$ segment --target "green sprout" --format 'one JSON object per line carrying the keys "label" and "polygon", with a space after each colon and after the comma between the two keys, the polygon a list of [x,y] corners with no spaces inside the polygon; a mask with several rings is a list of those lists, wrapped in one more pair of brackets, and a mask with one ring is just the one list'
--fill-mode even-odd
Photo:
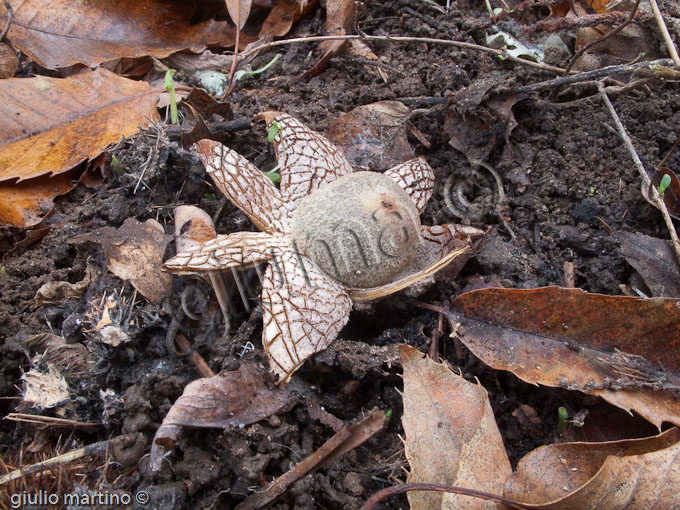
{"label": "green sprout", "polygon": [[280,128],[277,122],[272,122],[272,124],[269,130],[267,139],[269,143],[273,142],[278,133]]}
{"label": "green sprout", "polygon": [[564,407],[559,407],[558,410],[558,423],[557,427],[559,432],[562,433],[566,430],[568,417],[568,412],[566,408]]}
{"label": "green sprout", "polygon": [[265,174],[272,182],[276,183],[280,182],[280,175],[277,170],[276,168],[269,172],[265,172]]}
{"label": "green sprout", "polygon": [[209,199],[213,200],[217,198],[215,193],[205,193],[202,198]]}
{"label": "green sprout", "polygon": [[[268,134],[267,139],[269,143],[272,143],[280,131],[280,127],[278,123],[274,121],[271,125]],[[277,166],[268,172],[265,172],[265,175],[271,179],[274,183],[280,182],[280,175],[278,171],[280,164],[277,164]]]}
{"label": "green sprout", "polygon": [[255,76],[264,72],[272,66],[281,58],[281,54],[277,54],[272,60],[263,67],[254,71],[247,70],[243,70],[237,71],[234,75],[234,83],[236,82],[244,76]]}
{"label": "green sprout", "polygon": [[7,276],[7,271],[5,266],[4,265],[0,265],[0,276]]}
{"label": "green sprout", "polygon": [[392,409],[388,409],[385,414],[384,422],[383,426],[386,427],[388,426],[393,415],[393,411]]}
{"label": "green sprout", "polygon": [[596,188],[594,186],[590,186],[588,189],[588,195],[592,196],[595,195],[596,191]]}
{"label": "green sprout", "polygon": [[121,166],[120,162],[117,157],[113,154],[111,154],[111,164],[114,171],[118,177],[121,177],[125,173]]}
{"label": "green sprout", "polygon": [[671,183],[671,178],[669,174],[664,174],[662,178],[658,187],[658,191],[660,196],[663,197],[666,190],[670,185]]}
{"label": "green sprout", "polygon": [[171,120],[172,124],[179,125],[179,120],[178,116],[176,99],[175,94],[175,88],[173,76],[177,71],[173,69],[169,69],[165,75],[165,89],[169,91],[170,96],[170,100]]}

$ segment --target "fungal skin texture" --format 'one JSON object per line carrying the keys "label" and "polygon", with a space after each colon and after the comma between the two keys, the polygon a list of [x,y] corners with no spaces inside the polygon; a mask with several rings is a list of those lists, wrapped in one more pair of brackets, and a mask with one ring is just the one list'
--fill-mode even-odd
{"label": "fungal skin texture", "polygon": [[420,222],[419,213],[409,194],[386,175],[372,172],[356,172],[333,181],[303,199],[292,215],[291,234],[297,249],[312,260],[325,272],[348,287],[365,288],[387,284],[408,269],[414,259],[420,239]]}

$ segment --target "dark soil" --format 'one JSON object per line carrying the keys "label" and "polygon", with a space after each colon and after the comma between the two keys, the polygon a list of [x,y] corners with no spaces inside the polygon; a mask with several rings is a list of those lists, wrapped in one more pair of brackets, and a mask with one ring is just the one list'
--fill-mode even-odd
{"label": "dark soil", "polygon": [[[156,169],[144,176],[145,185],[134,194],[136,168],[146,159],[151,132],[123,148],[117,155],[130,178],[108,171],[104,184],[94,189],[82,185],[56,202],[58,225],[36,243],[19,244],[27,232],[7,227],[0,228],[0,252],[5,273],[0,278],[0,413],[24,411],[19,404],[20,375],[31,367],[31,354],[21,346],[22,339],[48,331],[88,346],[96,364],[88,375],[70,380],[71,397],[58,416],[80,422],[95,421],[103,425],[87,430],[37,429],[34,425],[6,420],[0,421],[0,457],[15,467],[22,449],[25,462],[55,455],[59,436],[61,452],[124,433],[141,432],[139,443],[115,452],[104,474],[101,462],[89,465],[84,477],[67,471],[62,488],[103,486],[130,493],[143,489],[152,494],[150,508],[231,508],[321,446],[334,431],[313,418],[301,400],[284,414],[238,430],[184,430],[159,475],[149,471],[147,454],[155,431],[187,383],[199,377],[192,363],[170,351],[164,340],[173,317],[180,318],[180,295],[188,284],[196,284],[205,297],[212,296],[209,286],[193,278],[175,278],[173,295],[156,307],[138,296],[127,329],[133,340],[116,348],[89,341],[93,309],[114,292],[129,305],[135,289],[108,273],[102,247],[91,242],[69,243],[70,238],[106,226],[120,227],[126,218],[156,219],[172,234],[173,206],[195,203],[212,215],[224,204],[216,226],[219,233],[251,229],[248,220],[229,203],[223,204],[195,155],[183,149],[172,133],[162,146]],[[518,124],[507,141],[500,136],[488,160],[502,178],[506,199],[496,213],[496,192],[491,180],[474,178],[465,156],[451,147],[445,127],[445,105],[427,106],[426,98],[443,98],[495,73],[508,88],[554,78],[551,73],[495,60],[488,55],[437,45],[384,43],[371,45],[391,78],[384,84],[374,67],[355,57],[334,58],[329,68],[314,78],[301,78],[321,54],[308,45],[283,46],[283,60],[259,78],[244,78],[230,97],[235,119],[249,121],[260,111],[277,110],[289,113],[323,134],[339,116],[357,106],[388,99],[421,98],[408,104],[412,108],[431,108],[412,119],[432,147],[410,140],[417,153],[424,155],[438,177],[435,194],[421,218],[424,224],[463,222],[491,231],[475,257],[453,281],[439,281],[418,299],[444,307],[463,290],[491,283],[518,288],[565,284],[564,263],[573,262],[576,288],[616,296],[633,274],[611,232],[621,230],[668,238],[660,216],[640,195],[640,178],[619,138],[609,128],[613,122],[598,97],[586,89],[553,100],[548,93],[520,97],[512,110]],[[413,300],[398,294],[355,312],[333,347],[306,363],[295,375],[312,391],[326,411],[343,420],[353,420],[372,407],[394,411],[388,427],[357,449],[295,484],[272,508],[358,508],[371,493],[405,479],[406,462],[401,441],[401,378],[394,346],[406,342],[427,353],[438,326],[438,314],[418,308]],[[533,387],[511,375],[490,370],[463,348],[455,349],[444,332],[442,355],[468,379],[478,378],[487,390],[513,466],[530,449],[557,441],[557,408],[564,405],[572,416],[584,410],[628,420],[601,401],[575,392]],[[366,33],[461,39],[464,31],[487,16],[482,2],[459,4],[446,16],[420,3],[391,1],[367,4],[359,25]],[[618,96],[612,100],[640,155],[654,167],[674,143],[680,123],[680,97],[674,84],[653,83],[647,97]],[[187,336],[214,371],[237,369],[241,363],[265,363],[261,347],[261,312],[254,300],[251,313],[239,304],[230,337],[221,338],[221,327],[194,326]],[[273,168],[274,158],[263,124],[254,122],[248,130],[215,132],[217,138],[262,168]],[[80,300],[38,307],[33,298],[41,285],[51,281],[77,282],[83,278],[88,261],[102,271]],[[444,185],[450,177],[470,180],[473,203],[462,221],[447,209]],[[295,25],[295,36],[324,33],[324,13],[320,9]],[[407,508],[406,498],[392,498],[384,508]],[[261,54],[251,66],[262,67],[275,53]],[[520,406],[532,407],[539,420],[529,421]],[[666,165],[677,169],[680,163],[678,151]]]}

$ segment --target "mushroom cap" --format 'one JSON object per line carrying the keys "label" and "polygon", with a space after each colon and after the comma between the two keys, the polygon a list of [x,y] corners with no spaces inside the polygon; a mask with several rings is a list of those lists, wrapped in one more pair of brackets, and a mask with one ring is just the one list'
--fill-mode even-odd
{"label": "mushroom cap", "polygon": [[326,185],[304,198],[293,213],[290,232],[297,249],[316,263],[318,267],[344,285],[350,287],[367,288],[387,284],[408,269],[415,257],[420,240],[420,220],[417,208],[409,194],[389,177],[379,173],[367,172],[357,172],[342,177]]}

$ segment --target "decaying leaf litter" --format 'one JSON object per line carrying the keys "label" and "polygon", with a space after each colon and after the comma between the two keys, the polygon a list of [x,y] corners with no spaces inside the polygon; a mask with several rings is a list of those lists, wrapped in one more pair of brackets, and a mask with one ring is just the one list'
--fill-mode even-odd
{"label": "decaying leaf litter", "polygon": [[[534,447],[583,439],[600,442],[647,437],[649,442],[618,461],[605,453],[582,460],[591,468],[601,461],[614,477],[634,468],[651,481],[673,441],[654,442],[655,429],[586,393],[610,392],[622,407],[636,411],[666,429],[677,420],[677,376],[673,364],[673,314],[662,312],[675,298],[663,280],[677,277],[674,255],[640,256],[640,236],[668,239],[661,217],[640,195],[641,180],[592,81],[600,70],[555,81],[549,66],[568,65],[561,45],[545,47],[549,62],[530,67],[501,61],[524,57],[525,47],[487,50],[414,41],[407,46],[375,39],[387,35],[455,40],[487,45],[490,33],[498,30],[506,44],[542,42],[550,34],[543,11],[523,4],[515,14],[490,18],[481,5],[413,6],[398,3],[368,7],[364,13],[342,3],[332,5],[333,20],[315,6],[291,27],[296,37],[333,31],[333,25],[348,33],[364,33],[372,54],[342,47],[328,56],[324,71],[316,64],[326,49],[308,55],[309,45],[289,44],[255,56],[249,70],[264,68],[280,52],[283,60],[261,73],[245,74],[222,100],[231,105],[232,117],[211,117],[197,104],[185,115],[202,114],[209,134],[265,170],[277,165],[264,128],[250,119],[268,109],[290,113],[320,133],[332,133],[334,121],[360,105],[398,100],[407,108],[399,131],[387,123],[349,130],[354,154],[409,153],[423,155],[436,174],[434,196],[421,217],[424,225],[459,222],[490,231],[475,257],[455,279],[441,279],[415,300],[400,294],[355,311],[336,341],[301,367],[290,382],[292,398],[262,422],[197,433],[184,428],[156,474],[148,468],[152,436],[174,403],[197,376],[237,374],[241,366],[264,365],[257,273],[224,276],[225,292],[232,300],[230,334],[226,337],[220,304],[213,296],[214,279],[174,280],[172,292],[157,306],[142,290],[137,271],[117,279],[107,269],[146,246],[139,235],[130,235],[126,244],[116,240],[127,220],[156,221],[171,234],[174,207],[194,203],[216,218],[217,234],[249,230],[250,222],[206,183],[204,171],[176,128],[153,128],[117,146],[104,164],[93,159],[82,183],[52,205],[28,206],[36,233],[6,226],[2,232],[3,396],[34,395],[36,377],[19,379],[23,373],[58,374],[68,387],[68,401],[56,397],[48,406],[25,398],[6,404],[3,444],[23,444],[23,461],[15,448],[2,451],[7,470],[62,453],[77,447],[64,433],[82,437],[96,429],[96,439],[122,436],[112,444],[119,491],[148,490],[160,507],[166,501],[192,506],[235,505],[274,480],[297,479],[290,470],[365,411],[376,406],[394,415],[384,430],[322,469],[301,472],[299,482],[282,491],[276,506],[359,507],[375,490],[403,481],[408,458],[413,482],[414,448],[406,428],[406,457],[396,434],[401,431],[400,362],[394,347],[405,342],[444,358],[470,381],[477,377],[484,387],[507,454],[521,491],[506,483],[504,497],[539,507],[554,499],[522,501],[532,464],[536,473],[556,467],[549,455],[516,463]],[[616,375],[597,381],[556,378],[555,390],[523,384],[531,371],[549,375],[542,365],[514,368],[516,376],[484,367],[469,340],[478,337],[477,324],[507,332],[507,324],[459,309],[479,300],[482,304],[495,293],[506,292],[506,310],[522,306],[530,328],[514,333],[559,342],[577,359],[601,363]],[[575,286],[592,293],[633,295],[624,307],[657,307],[666,330],[646,314],[624,313],[653,340],[628,353],[606,339],[594,346],[566,333],[578,320],[531,322],[536,303],[520,290],[464,292],[489,286],[531,289],[546,285]],[[677,170],[677,101],[670,60],[649,70],[610,77],[604,86],[650,176],[668,153],[664,167]],[[636,43],[653,58],[664,57],[657,44],[647,49],[645,39],[658,33],[651,12],[641,3],[632,16],[572,13],[559,22],[572,27],[591,23],[600,31],[630,16]],[[150,97],[160,93],[165,65],[124,59],[106,67],[117,72],[148,73]],[[40,483],[83,484],[72,477],[83,463],[54,462],[53,477],[42,475]],[[502,485],[486,486],[473,467],[464,478],[458,470],[446,482],[503,495]],[[570,52],[590,36],[557,30]],[[239,45],[247,59],[257,55],[245,46],[258,31],[246,24]],[[598,54],[596,67],[622,63],[607,49]],[[117,479],[110,463],[105,476],[94,476],[93,488]],[[180,71],[177,83],[191,85],[207,78]],[[23,58],[18,78],[42,72]],[[34,302],[38,288],[51,282],[55,292]],[[665,411],[658,413],[649,403],[664,392]],[[595,303],[618,307],[616,298],[589,296]],[[483,329],[479,339],[494,351],[498,345]],[[567,495],[584,505],[594,497],[582,492]],[[364,160],[370,170],[386,170],[375,157]],[[672,4],[660,6],[668,20],[678,16]],[[662,197],[673,215],[672,188]],[[35,50],[21,48],[18,37],[15,46],[42,63]],[[227,88],[231,63],[221,58]],[[639,295],[665,296],[666,301],[645,301]],[[505,366],[512,358],[507,351],[496,353]],[[91,242],[99,230],[105,251]],[[527,30],[513,34],[510,18]],[[245,6],[221,12],[220,22]],[[54,333],[57,339],[35,341],[43,333]],[[104,180],[88,177],[103,168]],[[538,346],[522,347],[531,357]],[[314,67],[317,76],[299,77]],[[491,456],[501,463],[501,447]],[[605,330],[627,325],[605,323]],[[243,505],[260,505],[252,496]],[[131,57],[123,52],[104,59]],[[187,25],[178,9],[172,15]],[[83,153],[78,162],[97,156]],[[471,169],[477,159],[486,165]],[[192,397],[212,397],[208,391]]]}

